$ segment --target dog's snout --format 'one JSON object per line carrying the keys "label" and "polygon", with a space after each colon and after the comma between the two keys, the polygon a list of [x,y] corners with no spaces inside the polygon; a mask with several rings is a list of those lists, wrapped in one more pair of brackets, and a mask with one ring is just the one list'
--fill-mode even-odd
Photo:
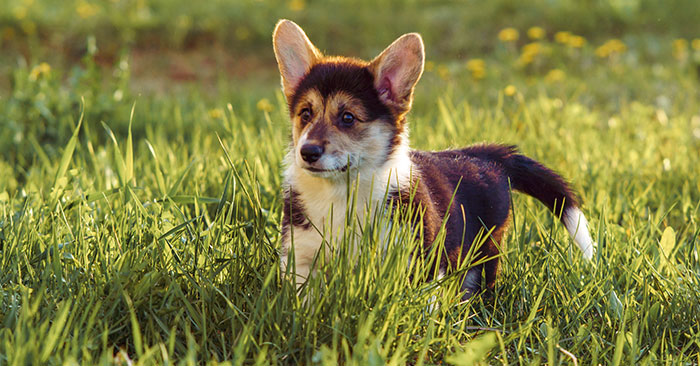
{"label": "dog's snout", "polygon": [[300,152],[303,160],[309,163],[313,163],[320,159],[324,151],[324,147],[322,145],[314,144],[306,144],[301,147]]}

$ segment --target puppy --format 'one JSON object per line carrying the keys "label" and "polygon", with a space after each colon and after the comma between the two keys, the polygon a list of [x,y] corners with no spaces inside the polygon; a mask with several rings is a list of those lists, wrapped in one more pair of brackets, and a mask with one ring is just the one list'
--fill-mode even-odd
{"label": "puppy", "polygon": [[[274,50],[292,125],[291,144],[286,158],[284,207],[282,229],[281,267],[287,268],[289,250],[293,249],[297,285],[302,284],[312,271],[313,261],[325,237],[342,235],[346,225],[349,187],[357,187],[355,207],[378,207],[387,196],[396,204],[382,206],[412,205],[420,213],[424,245],[427,250],[434,241],[446,217],[445,254],[439,264],[441,274],[457,265],[469,251],[475,239],[485,230],[491,236],[475,251],[482,264],[469,269],[462,279],[462,291],[466,299],[481,289],[482,277],[487,287],[493,288],[498,268],[499,243],[510,219],[510,187],[534,197],[559,216],[587,260],[593,256],[595,244],[589,234],[587,220],[579,208],[576,195],[563,178],[541,164],[519,153],[514,146],[476,145],[461,149],[432,152],[409,149],[407,115],[411,108],[414,88],[424,69],[424,47],[420,35],[413,33],[402,35],[370,62],[345,57],[325,56],[313,45],[299,26],[286,19],[276,25],[273,36]],[[364,211],[353,214],[362,220]]]}

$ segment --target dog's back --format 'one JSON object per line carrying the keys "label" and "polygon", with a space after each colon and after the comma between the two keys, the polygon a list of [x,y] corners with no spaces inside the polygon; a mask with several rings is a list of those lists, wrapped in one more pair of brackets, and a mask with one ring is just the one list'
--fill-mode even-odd
{"label": "dog's back", "polygon": [[584,240],[577,241],[587,259],[592,255],[593,243],[585,227],[572,226],[573,219],[578,220],[577,198],[566,182],[557,174],[539,163],[519,153],[514,146],[492,145],[476,145],[461,149],[434,152],[412,151],[411,158],[417,174],[413,181],[416,196],[413,200],[424,210],[423,219],[426,241],[433,241],[444,218],[447,217],[445,246],[446,254],[441,265],[443,272],[450,266],[455,269],[480,235],[489,235],[477,251],[476,259],[493,258],[470,270],[463,282],[463,289],[469,295],[480,288],[482,272],[489,288],[493,287],[498,269],[498,261],[496,257],[503,248],[498,248],[503,233],[507,227],[511,210],[510,190],[514,189],[535,197],[549,207],[555,215],[559,215],[574,238],[579,231],[586,231]]}

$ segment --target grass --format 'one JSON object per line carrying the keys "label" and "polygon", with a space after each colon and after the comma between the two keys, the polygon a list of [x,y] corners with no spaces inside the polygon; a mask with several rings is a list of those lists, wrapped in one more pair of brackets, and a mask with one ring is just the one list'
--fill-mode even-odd
{"label": "grass", "polygon": [[[603,42],[590,41],[580,49],[556,42],[549,34],[530,63],[522,64],[524,32],[518,44],[499,41],[495,32],[488,41],[494,47],[467,68],[464,59],[433,60],[419,85],[410,122],[412,146],[423,149],[439,149],[483,141],[517,143],[522,151],[564,174],[581,194],[599,250],[591,264],[583,261],[562,227],[539,202],[514,194],[514,221],[506,237],[503,268],[494,293],[461,304],[455,295],[456,277],[447,277],[441,286],[408,279],[425,275],[417,265],[407,266],[407,256],[415,246],[408,232],[395,226],[387,253],[381,253],[377,240],[379,219],[355,226],[364,251],[350,258],[348,238],[342,238],[311,281],[299,293],[279,274],[277,254],[281,216],[281,166],[288,139],[286,107],[275,83],[256,85],[256,80],[222,83],[210,94],[193,85],[165,94],[141,94],[133,85],[128,58],[118,59],[105,73],[96,62],[96,47],[89,46],[78,68],[42,65],[39,60],[13,66],[0,117],[0,364],[324,364],[539,364],[700,364],[700,178],[700,95],[693,47],[686,46],[686,57],[675,57],[665,37],[625,39],[628,50],[601,58],[594,53]],[[442,304],[435,312],[425,309],[432,295]],[[667,52],[647,53],[660,43]]]}

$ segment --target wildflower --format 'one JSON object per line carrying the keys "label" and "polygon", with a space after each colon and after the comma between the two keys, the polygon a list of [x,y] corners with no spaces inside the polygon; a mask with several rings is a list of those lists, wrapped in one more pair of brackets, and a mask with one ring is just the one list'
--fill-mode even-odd
{"label": "wildflower", "polygon": [[618,39],[611,39],[606,42],[595,50],[596,55],[601,58],[606,58],[612,55],[624,53],[627,49],[626,45],[622,41]]}
{"label": "wildflower", "polygon": [[486,73],[486,68],[484,60],[476,58],[475,59],[471,59],[466,63],[466,67],[471,73],[473,78],[478,80],[484,78]]}
{"label": "wildflower", "polygon": [[538,26],[534,26],[530,28],[529,28],[527,32],[528,37],[533,40],[539,40],[545,37],[545,30],[542,28]]}
{"label": "wildflower", "polygon": [[692,40],[691,45],[692,48],[697,51],[700,51],[700,38],[697,38]]}
{"label": "wildflower", "polygon": [[568,45],[573,48],[580,48],[584,46],[586,42],[586,40],[584,37],[576,35],[572,35],[568,38],[567,43]]}
{"label": "wildflower", "polygon": [[427,72],[431,72],[433,71],[435,67],[435,63],[432,61],[427,61],[425,64],[425,69]]}
{"label": "wildflower", "polygon": [[439,65],[437,68],[437,72],[440,77],[444,80],[447,80],[449,76],[449,69],[444,65]]}
{"label": "wildflower", "polygon": [[522,49],[521,54],[518,60],[520,64],[525,65],[532,63],[537,55],[541,53],[543,49],[542,45],[538,42],[533,42],[523,46]]}
{"label": "wildflower", "polygon": [[47,75],[51,72],[51,67],[48,63],[44,62],[43,62],[38,65],[32,68],[31,73],[30,71],[29,79],[32,81],[36,81],[42,75]]}
{"label": "wildflower", "polygon": [[555,32],[554,38],[557,43],[566,44],[568,44],[569,40],[572,36],[571,32],[565,31],[560,31],[556,33]]}
{"label": "wildflower", "polygon": [[682,39],[675,39],[672,43],[672,51],[673,57],[677,59],[678,60],[682,60],[686,58],[688,49],[688,44],[687,40],[680,38]]}
{"label": "wildflower", "polygon": [[500,41],[505,42],[513,42],[518,40],[519,38],[519,31],[514,28],[508,27],[510,28],[505,28],[501,30],[498,34],[498,37]]}
{"label": "wildflower", "polygon": [[99,10],[97,6],[89,3],[85,1],[80,1],[76,7],[76,11],[79,16],[84,19],[88,18],[96,14]]}
{"label": "wildflower", "polygon": [[270,112],[273,110],[273,106],[270,101],[266,98],[263,98],[258,101],[257,105],[256,105],[259,110],[266,112]]}
{"label": "wildflower", "polygon": [[305,9],[306,8],[306,4],[304,0],[290,0],[288,4],[288,8],[292,11],[300,11]]}
{"label": "wildflower", "polygon": [[21,20],[27,17],[27,12],[28,12],[26,7],[20,6],[18,6],[13,9],[13,14],[16,19]]}
{"label": "wildflower", "polygon": [[208,114],[211,119],[218,119],[223,118],[224,114],[222,109],[220,108],[215,108],[208,111]]}
{"label": "wildflower", "polygon": [[517,91],[516,87],[512,85],[509,85],[504,88],[504,94],[507,96],[514,96]]}
{"label": "wildflower", "polygon": [[549,71],[545,77],[545,81],[549,82],[551,83],[560,81],[564,79],[565,77],[565,72],[560,69],[553,69]]}

